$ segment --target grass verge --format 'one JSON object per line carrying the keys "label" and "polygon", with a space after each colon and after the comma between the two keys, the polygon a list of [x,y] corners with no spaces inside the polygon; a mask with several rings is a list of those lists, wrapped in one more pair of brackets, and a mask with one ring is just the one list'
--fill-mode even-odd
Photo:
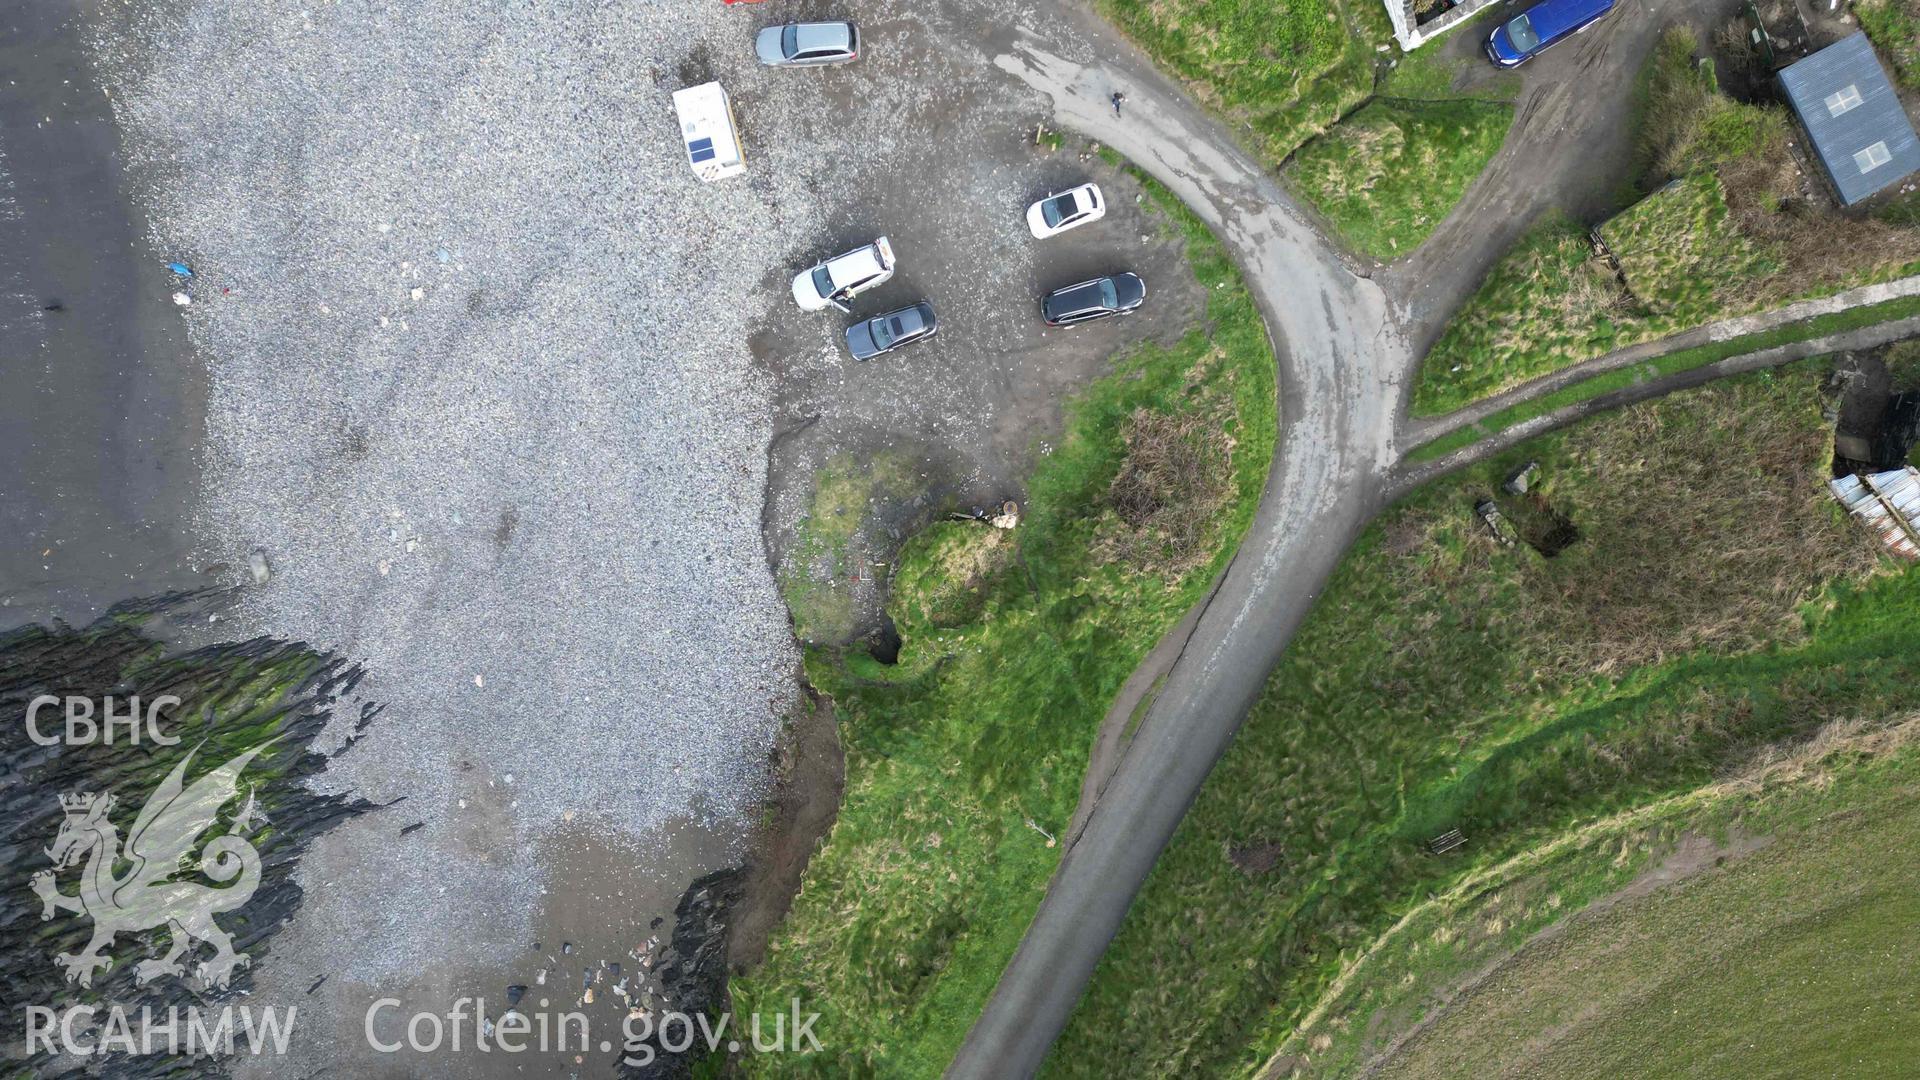
{"label": "grass verge", "polygon": [[1565,407],[1659,377],[1680,373],[1734,357],[1920,314],[1920,297],[1905,297],[1864,307],[1835,312],[1760,333],[1681,350],[1587,379],[1496,412],[1471,425],[1459,429],[1416,448],[1406,455],[1407,462],[1418,463],[1436,460],[1508,428]]}
{"label": "grass verge", "polygon": [[[860,650],[809,649],[807,676],[835,700],[846,757],[846,790],[839,815],[760,971],[733,981],[743,1008],[797,997],[821,1012],[822,1055],[763,1055],[743,1062],[750,1074],[936,1076],[946,1067],[1030,921],[1059,856],[1051,841],[1071,818],[1096,732],[1115,693],[1150,649],[1202,594],[1251,523],[1276,438],[1275,365],[1257,309],[1217,240],[1169,192],[1142,176],[1152,204],[1185,239],[1190,264],[1209,297],[1205,323],[1171,348],[1137,347],[1069,406],[1063,435],[1032,476],[1023,524],[1011,535],[970,523],[943,522],[911,539],[900,555],[887,606],[902,639],[898,660],[888,667]],[[1178,513],[1188,490],[1220,498],[1210,514]]]}
{"label": "grass verge", "polygon": [[[1767,745],[1804,737],[1835,719],[1881,720],[1920,708],[1920,572],[1888,572],[1826,498],[1821,482],[1831,445],[1820,392],[1826,365],[1807,361],[1775,373],[1728,380],[1550,434],[1418,491],[1378,519],[1345,560],[1143,890],[1047,1070],[1049,1075],[1224,1075],[1259,1066],[1291,1035],[1356,956],[1426,897],[1591,822],[1699,787]],[[1528,496],[1499,496],[1502,511],[1529,543],[1567,545],[1554,557],[1493,542],[1471,511],[1519,461],[1542,463]],[[1468,847],[1446,858],[1426,854],[1424,841],[1452,827],[1468,835]],[[1362,1014],[1337,1020],[1370,1041],[1395,1034]]]}

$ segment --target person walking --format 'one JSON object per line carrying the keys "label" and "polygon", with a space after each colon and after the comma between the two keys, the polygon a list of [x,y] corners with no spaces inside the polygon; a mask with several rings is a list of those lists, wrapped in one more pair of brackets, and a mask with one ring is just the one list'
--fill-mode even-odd
{"label": "person walking", "polygon": [[1117,120],[1121,115],[1121,107],[1126,99],[1125,94],[1117,90],[1111,96],[1111,101]]}

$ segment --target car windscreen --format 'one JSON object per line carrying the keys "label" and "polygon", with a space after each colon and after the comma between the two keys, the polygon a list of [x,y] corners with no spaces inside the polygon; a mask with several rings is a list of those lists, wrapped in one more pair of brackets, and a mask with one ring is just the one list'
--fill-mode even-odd
{"label": "car windscreen", "polygon": [[876,345],[883,350],[890,347],[898,338],[902,330],[900,320],[896,317],[884,317],[873,319],[869,325],[869,330]]}
{"label": "car windscreen", "polygon": [[815,268],[812,274],[812,281],[817,294],[823,298],[831,296],[834,292],[834,287],[827,267],[823,265]]}
{"label": "car windscreen", "polygon": [[1103,306],[1109,309],[1117,309],[1119,305],[1117,289],[1112,278],[1104,278],[1099,282],[1100,294]]}
{"label": "car windscreen", "polygon": [[790,23],[784,30],[782,37],[782,54],[792,59],[798,53],[798,27]]}
{"label": "car windscreen", "polygon": [[1042,206],[1042,218],[1049,227],[1057,227],[1075,212],[1076,206],[1073,196],[1069,194],[1045,201]]}
{"label": "car windscreen", "polygon": [[1522,14],[1511,21],[1507,27],[1509,36],[1516,50],[1521,53],[1529,52],[1539,46],[1540,40],[1527,14]]}

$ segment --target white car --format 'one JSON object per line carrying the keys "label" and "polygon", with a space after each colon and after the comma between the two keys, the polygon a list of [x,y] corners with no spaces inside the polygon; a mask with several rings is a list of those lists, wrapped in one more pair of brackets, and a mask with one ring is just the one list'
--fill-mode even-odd
{"label": "white car", "polygon": [[848,301],[861,293],[883,284],[894,275],[895,259],[888,237],[882,236],[870,244],[820,263],[796,276],[792,288],[794,300],[803,311],[819,311],[831,305],[846,312]]}
{"label": "white car", "polygon": [[1102,218],[1106,209],[1102,193],[1096,184],[1088,183],[1066,191],[1053,194],[1033,204],[1027,211],[1027,222],[1034,238],[1043,239]]}

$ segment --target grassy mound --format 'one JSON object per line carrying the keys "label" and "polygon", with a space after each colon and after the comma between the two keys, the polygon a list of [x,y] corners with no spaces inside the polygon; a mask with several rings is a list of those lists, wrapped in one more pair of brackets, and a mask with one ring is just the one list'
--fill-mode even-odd
{"label": "grassy mound", "polygon": [[1310,138],[1325,131],[1374,92],[1375,43],[1386,39],[1385,19],[1377,4],[1358,0],[1098,0],[1098,10],[1165,68],[1183,78],[1196,97],[1246,128],[1257,151],[1276,167]]}
{"label": "grassy mound", "polygon": [[1505,103],[1475,100],[1421,101],[1382,97],[1371,102],[1301,150],[1283,172],[1290,188],[1313,205],[1333,224],[1345,242],[1356,251],[1387,261],[1410,253],[1434,231],[1498,151],[1511,124],[1514,109]]}
{"label": "grassy mound", "polygon": [[[1707,783],[1766,744],[1803,737],[1834,719],[1904,716],[1920,704],[1920,572],[1882,573],[1866,538],[1837,515],[1820,482],[1831,446],[1819,391],[1825,366],[1806,362],[1778,373],[1728,381],[1587,422],[1422,489],[1376,521],[1344,562],[1142,892],[1048,1068],[1049,1076],[1222,1075],[1259,1064],[1290,1037],[1353,959],[1423,898],[1585,825]],[[1543,465],[1528,496],[1498,496],[1502,511],[1528,541],[1571,543],[1555,557],[1494,543],[1472,510],[1516,464],[1532,458]],[[1341,1009],[1305,1033],[1308,1054],[1344,1039],[1390,1039],[1365,1009]],[[1468,847],[1449,857],[1427,855],[1423,842],[1452,827],[1468,835]]]}
{"label": "grassy mound", "polygon": [[[847,759],[843,807],[760,971],[733,982],[736,999],[773,1006],[795,996],[823,1015],[816,1029],[826,1054],[753,1056],[743,1063],[752,1074],[936,1076],[944,1069],[1028,925],[1060,853],[1052,840],[1071,819],[1095,734],[1115,693],[1150,649],[1202,594],[1251,523],[1276,438],[1275,365],[1256,308],[1215,238],[1165,190],[1147,182],[1154,204],[1185,237],[1191,266],[1209,296],[1206,323],[1172,348],[1136,348],[1069,406],[1065,431],[1031,479],[1024,521],[1011,535],[974,523],[944,522],[912,539],[902,552],[888,601],[902,644],[892,667],[858,651],[810,650],[808,677],[835,700]],[[1191,470],[1186,491],[1168,486],[1168,469]]]}

